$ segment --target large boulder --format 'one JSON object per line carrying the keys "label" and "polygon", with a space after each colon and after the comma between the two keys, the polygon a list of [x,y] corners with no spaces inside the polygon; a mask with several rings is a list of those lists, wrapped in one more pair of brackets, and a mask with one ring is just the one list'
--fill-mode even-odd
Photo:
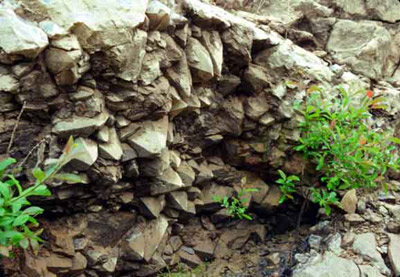
{"label": "large boulder", "polygon": [[62,0],[46,1],[36,0],[22,0],[23,5],[37,16],[49,19],[63,28],[67,30],[72,30],[77,36],[83,48],[89,52],[93,52],[97,50],[125,44],[131,41],[132,37],[132,30],[145,20],[145,12],[147,8],[148,0],[127,1],[109,0]]}
{"label": "large boulder", "polygon": [[0,61],[3,62],[10,63],[16,60],[20,59],[20,57],[32,59],[36,58],[44,49],[48,44],[48,39],[46,33],[33,24],[23,20],[16,15],[12,9],[5,6],[0,5]]}
{"label": "large boulder", "polygon": [[353,261],[338,257],[330,252],[326,252],[324,256],[318,256],[313,259],[304,265],[295,269],[293,273],[293,277],[314,277],[316,276],[333,277],[339,276],[344,277],[348,277],[359,276],[360,273],[357,265]]}
{"label": "large boulder", "polygon": [[312,53],[288,41],[283,41],[278,45],[260,52],[254,59],[254,63],[264,67],[272,71],[271,75],[278,77],[289,74],[291,76],[300,76],[304,77],[304,75],[317,81],[331,81],[333,74],[325,62]]}
{"label": "large boulder", "polygon": [[[380,20],[392,23],[396,23],[396,22],[400,21],[400,2],[396,0],[367,0],[366,2],[366,6],[369,12],[370,13],[375,17]],[[363,6],[362,4],[361,7]]]}
{"label": "large boulder", "polygon": [[392,38],[387,29],[383,27],[380,23],[372,21],[363,21],[357,22],[349,20],[339,20],[334,26],[327,44],[327,49],[332,55],[335,60],[339,63],[347,64],[357,73],[363,74],[369,78],[378,79],[383,77],[387,67],[392,66],[391,63],[399,61],[391,61],[389,57],[391,49],[391,42]]}

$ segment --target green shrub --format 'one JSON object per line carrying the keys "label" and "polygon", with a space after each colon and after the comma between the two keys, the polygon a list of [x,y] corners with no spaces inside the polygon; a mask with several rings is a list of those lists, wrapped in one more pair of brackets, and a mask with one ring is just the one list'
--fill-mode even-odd
{"label": "green shrub", "polygon": [[[381,184],[386,191],[388,187],[385,178],[388,169],[398,170],[400,161],[397,157],[395,144],[399,144],[400,140],[394,137],[387,131],[379,129],[373,129],[368,122],[374,118],[370,111],[374,109],[386,109],[382,103],[385,99],[381,97],[373,98],[372,91],[359,91],[351,95],[344,89],[339,87],[340,97],[332,99],[322,98],[322,91],[317,87],[313,87],[308,90],[308,96],[302,109],[298,109],[302,103],[298,103],[297,110],[303,115],[304,119],[299,126],[301,133],[300,143],[294,149],[302,153],[315,166],[319,179],[317,184],[309,185],[312,195],[312,201],[325,208],[326,214],[330,214],[331,210],[330,206],[338,203],[337,192],[360,188],[375,188]],[[282,201],[292,197],[292,193],[297,191],[292,181],[297,181],[297,179],[286,180],[281,173],[281,179],[278,180],[283,196]]]}
{"label": "green shrub", "polygon": [[229,214],[234,218],[252,220],[253,218],[248,214],[247,213],[247,204],[249,200],[249,199],[244,197],[246,193],[257,192],[258,190],[259,189],[252,188],[249,188],[245,189],[241,189],[238,194],[237,197],[233,196],[229,198],[229,197],[225,196],[222,198],[219,196],[213,196],[213,200],[220,204],[222,207],[226,208]]}
{"label": "green shrub", "polygon": [[[77,182],[81,181],[78,175],[63,173],[58,174],[59,170],[72,159],[77,157],[80,153],[80,149],[73,141],[72,136],[66,145],[63,153],[57,161],[44,171],[39,168],[32,169],[35,182],[27,188],[23,188],[14,175],[18,169],[10,167],[17,162],[11,157],[0,162],[0,254],[4,256],[9,256],[15,246],[25,249],[29,247],[36,252],[38,250],[42,229],[36,229],[39,225],[35,217],[44,211],[41,207],[33,206],[27,199],[32,196],[50,196],[51,194],[45,183],[52,179],[67,180]],[[36,231],[32,231],[33,227]]]}

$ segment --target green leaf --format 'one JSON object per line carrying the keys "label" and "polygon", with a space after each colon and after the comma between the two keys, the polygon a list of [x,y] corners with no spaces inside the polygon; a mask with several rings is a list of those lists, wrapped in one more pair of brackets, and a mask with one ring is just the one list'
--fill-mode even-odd
{"label": "green leaf", "polygon": [[0,234],[0,238],[9,239],[13,238],[17,238],[22,239],[23,237],[22,233],[21,233],[17,231],[8,231],[4,232],[1,232]]}
{"label": "green leaf", "polygon": [[400,139],[396,137],[392,137],[391,136],[390,141],[397,144],[400,144]]}
{"label": "green leaf", "polygon": [[19,210],[20,212],[20,210],[22,206],[22,204],[18,203],[14,203],[12,204],[11,205],[12,211],[13,213],[17,213]]}
{"label": "green leaf", "polygon": [[295,175],[292,175],[288,177],[287,180],[290,181],[300,181],[300,178],[299,177]]}
{"label": "green leaf", "polygon": [[32,172],[34,177],[36,178],[39,183],[42,183],[45,178],[46,178],[46,174],[45,173],[41,168],[37,167],[35,168],[34,168]]}
{"label": "green leaf", "polygon": [[79,175],[67,173],[62,173],[60,174],[56,174],[54,177],[55,179],[63,181],[66,181],[71,184],[81,183],[85,182]]}
{"label": "green leaf", "polygon": [[331,207],[328,205],[324,205],[324,209],[327,216],[329,216],[331,213]]}
{"label": "green leaf", "polygon": [[29,247],[29,242],[28,238],[24,238],[20,241],[19,242],[19,246],[20,244],[21,248],[26,249]]}
{"label": "green leaf", "polygon": [[286,175],[282,170],[278,170],[278,172],[282,179],[286,180]]}
{"label": "green leaf", "polygon": [[6,202],[7,201],[9,200],[11,195],[9,187],[9,185],[5,183],[0,182],[0,192]]}
{"label": "green leaf", "polygon": [[29,215],[23,214],[22,214],[15,218],[15,219],[12,225],[12,226],[17,227],[15,226],[20,226],[26,223],[29,219]]}
{"label": "green leaf", "polygon": [[9,166],[17,162],[16,159],[12,158],[8,158],[0,162],[0,179],[1,179],[4,172]]}
{"label": "green leaf", "polygon": [[24,210],[22,213],[23,214],[32,215],[30,216],[38,215],[42,213],[43,213],[44,210],[42,208],[34,206],[33,206],[31,207],[30,207]]}
{"label": "green leaf", "polygon": [[[0,226],[7,227],[7,226],[11,226],[12,222],[13,224],[14,218],[15,217],[6,216],[2,216],[4,217],[0,217]],[[1,231],[0,233],[1,235]]]}
{"label": "green leaf", "polygon": [[9,177],[7,178],[11,179],[6,183],[12,184],[10,185],[15,185],[17,187],[19,194],[21,194],[23,190],[21,186],[19,181],[12,175],[11,174],[7,176]]}
{"label": "green leaf", "polygon": [[250,215],[244,214],[242,214],[243,217],[248,220],[253,220],[253,219]]}
{"label": "green leaf", "polygon": [[40,185],[33,191],[31,195],[44,196],[50,196],[51,194],[50,190],[48,189],[46,185],[42,184],[43,185]]}

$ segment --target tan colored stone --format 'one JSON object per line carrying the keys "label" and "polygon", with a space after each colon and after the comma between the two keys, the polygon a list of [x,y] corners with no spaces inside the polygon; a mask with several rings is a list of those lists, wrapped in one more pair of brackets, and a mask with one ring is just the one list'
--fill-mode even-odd
{"label": "tan colored stone", "polygon": [[356,195],[356,191],[357,190],[353,189],[349,191],[342,197],[341,204],[344,211],[349,214],[353,214],[356,212],[357,204],[358,199]]}

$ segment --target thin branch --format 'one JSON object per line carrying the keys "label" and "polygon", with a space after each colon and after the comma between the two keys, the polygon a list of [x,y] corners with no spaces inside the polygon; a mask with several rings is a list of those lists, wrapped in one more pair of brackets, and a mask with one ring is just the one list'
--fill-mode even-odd
{"label": "thin branch", "polygon": [[11,154],[10,153],[14,140],[16,131],[18,127],[19,123],[19,122],[24,111],[26,105],[26,101],[24,101],[16,122],[13,129],[9,143],[7,150],[7,154]]}

